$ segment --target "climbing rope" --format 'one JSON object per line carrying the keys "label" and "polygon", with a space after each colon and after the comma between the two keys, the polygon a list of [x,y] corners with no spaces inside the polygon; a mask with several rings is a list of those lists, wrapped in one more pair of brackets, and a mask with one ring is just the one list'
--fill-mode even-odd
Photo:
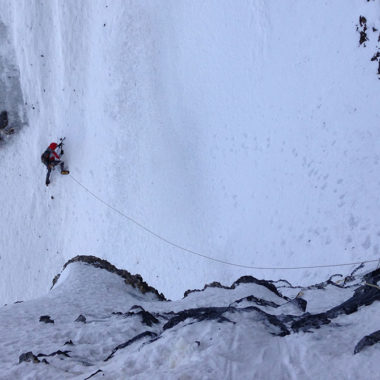
{"label": "climbing rope", "polygon": [[379,290],[380,290],[380,287],[374,284],[369,283],[365,282],[365,285],[376,288]]}
{"label": "climbing rope", "polygon": [[111,209],[118,214],[136,225],[148,233],[160,240],[171,246],[183,251],[212,261],[221,263],[227,265],[243,268],[249,269],[264,270],[296,270],[305,269],[326,268],[348,266],[377,262],[379,260],[368,260],[357,262],[344,263],[336,264],[332,264],[309,266],[287,267],[262,267],[252,266],[241,264],[231,262],[211,257],[196,251],[189,249],[169,240],[166,238],[156,233],[145,226],[119,210],[106,202],[90,190],[76,179],[70,174],[71,179],[102,204]]}

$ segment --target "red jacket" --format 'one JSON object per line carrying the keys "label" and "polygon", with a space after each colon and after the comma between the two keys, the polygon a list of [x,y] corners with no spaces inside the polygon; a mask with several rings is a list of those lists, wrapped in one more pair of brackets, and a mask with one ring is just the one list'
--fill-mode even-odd
{"label": "red jacket", "polygon": [[49,158],[49,161],[54,161],[55,159],[60,160],[60,156],[55,152],[55,148],[56,149],[58,145],[54,142],[49,145],[49,148],[51,151]]}

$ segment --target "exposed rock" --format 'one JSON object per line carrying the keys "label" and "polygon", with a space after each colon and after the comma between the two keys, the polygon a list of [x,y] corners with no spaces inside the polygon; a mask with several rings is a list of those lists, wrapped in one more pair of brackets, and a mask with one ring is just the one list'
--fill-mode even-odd
{"label": "exposed rock", "polygon": [[3,136],[8,136],[13,134],[16,132],[15,128],[9,126],[8,113],[7,111],[2,111],[0,114],[0,139],[3,140]]}
{"label": "exposed rock", "polygon": [[[287,314],[273,315],[270,308],[277,309],[283,302],[276,303],[265,298],[260,298],[253,295],[237,299],[228,306],[202,307],[164,313],[150,312],[138,305],[133,305],[127,313],[115,312],[111,314],[127,318],[139,318],[142,325],[154,327],[154,331],[145,331],[115,347],[105,361],[111,359],[116,352],[134,343],[143,340],[141,345],[150,344],[160,338],[161,334],[172,328],[182,328],[181,323],[187,326],[205,321],[213,321],[220,323],[237,324],[242,318],[235,318],[240,312],[240,317],[244,314],[245,320],[259,321],[264,324],[269,334],[282,337],[292,333],[305,332],[310,332],[332,323],[334,319],[343,314],[350,314],[356,312],[359,308],[380,300],[380,293],[378,289],[372,286],[360,285],[359,281],[365,280],[368,284],[376,286],[380,279],[380,268],[363,276],[359,276],[355,273],[364,266],[360,265],[347,278],[339,274],[335,274],[326,281],[301,289],[316,290],[327,293],[327,288],[333,286],[340,289],[356,287],[351,297],[338,305],[323,312],[315,314],[305,312],[307,307],[307,301],[299,297],[291,299],[281,294],[273,281],[259,280],[251,276],[243,276],[228,287],[216,282],[208,284],[202,290],[186,291],[185,297],[193,292],[201,292],[208,288],[216,288],[232,290],[243,284],[256,284],[264,287],[272,294],[294,305],[302,311],[303,315],[295,315]],[[118,269],[104,260],[89,256],[79,256],[66,263],[64,267],[73,262],[83,262],[119,275],[128,283],[143,292],[153,292],[159,299],[163,299],[157,291],[146,284],[139,275],[132,275],[126,271]],[[355,346],[355,354],[365,347],[377,343],[380,339],[380,330],[364,338]],[[59,355],[69,357],[68,351],[58,351],[48,355],[40,354],[34,359],[33,354],[28,356],[29,360],[40,360],[39,356],[50,356]],[[278,284],[284,287],[297,288],[282,279]],[[42,316],[44,322],[52,324],[50,316]],[[85,322],[86,318],[81,314],[76,321]],[[195,341],[199,347],[201,341]],[[261,291],[259,296],[264,297]],[[70,340],[67,344],[73,344]],[[136,325],[134,320],[132,326]],[[264,312],[263,307],[267,307]]]}
{"label": "exposed rock", "polygon": [[264,323],[267,322],[271,325],[276,327],[280,331],[278,332],[270,332],[270,334],[276,336],[280,336],[282,337],[290,334],[290,332],[283,321],[278,317],[265,312],[262,310],[254,306],[252,306],[245,308],[241,309],[237,309],[237,311],[244,312],[250,312],[254,311],[258,315],[259,315]]}
{"label": "exposed rock", "polygon": [[53,279],[52,281],[52,285],[50,289],[52,289],[57,282],[60,277],[61,274],[59,272]]}
{"label": "exposed rock", "polygon": [[354,352],[354,354],[356,354],[363,350],[365,348],[373,345],[380,342],[380,330],[379,330],[375,332],[362,338],[357,344],[355,347]]}
{"label": "exposed rock", "polygon": [[68,353],[72,351],[63,351],[59,350],[50,354],[46,354],[40,353],[36,356],[39,357],[50,357],[58,355],[64,355],[62,356],[69,357],[70,359],[70,355]]}
{"label": "exposed rock", "polygon": [[362,43],[364,47],[366,46],[365,42],[368,41],[367,30],[367,20],[364,16],[360,16],[359,19],[359,24],[356,29],[359,33],[360,36],[359,41],[359,45],[362,45]]}
{"label": "exposed rock", "polygon": [[[119,312],[112,312],[112,315],[119,315],[124,317],[139,316],[141,317],[141,323],[142,323],[150,327],[154,324],[160,323],[159,322],[159,320],[152,314],[146,311],[143,307],[136,305],[135,305],[131,307],[129,312],[125,313]],[[157,315],[159,314],[154,314]]]}
{"label": "exposed rock", "polygon": [[8,112],[4,110],[5,111],[1,111],[0,116],[0,128],[1,130],[5,129],[8,125]]}
{"label": "exposed rock", "polygon": [[142,306],[138,305],[134,305],[130,308],[130,312],[134,311],[136,312],[144,310],[144,308]]}
{"label": "exposed rock", "polygon": [[366,47],[365,42],[368,41],[368,37],[365,30],[361,30],[363,31],[359,31],[360,34],[359,45],[365,44],[362,46]]}
{"label": "exposed rock", "polygon": [[13,128],[9,128],[5,129],[1,132],[5,135],[13,135],[15,133],[15,129]]}
{"label": "exposed rock", "polygon": [[181,311],[175,314],[175,316],[170,319],[163,327],[164,331],[173,327],[189,318],[194,319],[199,322],[206,320],[217,320],[217,322],[227,322],[234,323],[222,315],[226,312],[233,309],[229,307],[201,307],[203,308],[190,309]]}
{"label": "exposed rock", "polygon": [[223,285],[218,282],[213,282],[209,284],[206,284],[202,290],[197,289],[191,290],[187,290],[184,294],[184,298],[188,296],[190,294],[195,292],[199,292],[203,291],[208,288],[221,288],[229,290],[234,289],[239,285],[245,283],[254,283],[265,287],[278,296],[282,298],[287,299],[287,298],[280,294],[278,290],[274,284],[273,286],[273,283],[269,281],[256,279],[255,277],[251,276],[242,276],[229,287]]}
{"label": "exposed rock", "polygon": [[362,263],[352,271],[350,275],[345,277],[344,279],[343,286],[347,286],[345,285],[348,284],[346,283],[355,281],[356,277],[355,275],[360,269],[364,268],[364,263]]}
{"label": "exposed rock", "polygon": [[37,356],[34,355],[32,351],[24,353],[19,356],[19,363],[26,362],[28,362],[39,363],[40,361]]}
{"label": "exposed rock", "polygon": [[73,340],[68,340],[70,341],[67,341],[63,344],[66,345],[73,345],[75,344],[71,341]]}
{"label": "exposed rock", "polygon": [[[123,326],[129,337],[138,334],[117,346],[108,346],[104,361],[110,360],[116,352],[134,344],[133,351],[139,350],[143,346],[152,344],[163,336],[174,335],[184,327],[187,331],[195,324],[205,322],[207,328],[212,324],[218,324],[216,328],[212,329],[211,340],[224,333],[222,324],[225,323],[227,333],[231,333],[230,326],[237,326],[244,328],[260,329],[273,336],[282,337],[295,333],[304,332],[312,332],[328,324],[333,325],[333,320],[343,314],[350,314],[380,299],[380,292],[376,287],[380,279],[380,269],[376,270],[365,275],[356,276],[357,267],[347,278],[337,273],[326,281],[302,289],[312,289],[317,295],[331,290],[332,285],[336,287],[333,292],[355,286],[355,291],[349,292],[352,296],[331,309],[324,308],[324,312],[314,314],[306,312],[307,301],[299,297],[291,299],[282,295],[277,289],[274,282],[259,280],[251,276],[245,276],[240,278],[229,287],[224,286],[217,282],[206,285],[203,290],[208,287],[226,289],[231,290],[232,296],[238,294],[229,306],[196,307],[189,309],[179,309],[179,304],[175,304],[175,312],[169,308],[157,308],[164,311],[149,311],[138,305],[132,306],[128,312],[113,311],[114,321],[104,316],[108,327],[110,322],[115,322],[119,326]],[[98,359],[83,356],[80,345],[78,340],[72,359],[68,351],[59,350],[50,354],[40,354],[34,355],[31,351],[20,356],[19,362],[26,361],[37,363],[43,362],[49,364],[45,358],[54,356],[55,364],[65,359],[63,364],[67,366],[69,362],[86,366],[95,366]],[[361,339],[356,346],[354,352],[356,354],[366,347],[380,342],[380,330]],[[243,290],[253,294],[242,298],[241,287],[235,294],[232,290],[243,284],[255,284],[266,287],[258,290],[259,297],[254,295],[255,286],[245,286]],[[189,342],[195,351],[202,345],[206,347],[198,334],[201,328],[195,328],[193,338]],[[302,314],[293,307],[286,307],[279,310],[294,310],[297,315],[287,314],[280,314],[278,308],[286,304],[293,304],[303,312]],[[42,322],[53,323],[49,315],[39,317]],[[281,280],[278,284],[284,287],[295,288],[288,282]],[[99,369],[86,378],[105,375],[99,373],[103,371]],[[83,315],[79,315],[76,321],[85,323],[87,318]],[[271,300],[274,294],[278,297],[276,303]],[[363,280],[372,286],[360,285]],[[73,341],[69,340],[64,345],[73,345]],[[86,370],[86,376],[96,368]],[[120,354],[128,355],[128,348]],[[292,290],[289,294],[296,294],[297,290]],[[157,302],[151,309],[156,310]],[[148,309],[149,302],[143,304]],[[146,325],[151,331],[146,332]],[[76,330],[83,327],[77,325]],[[225,289],[220,293],[226,293]],[[91,327],[90,323],[87,328]]]}
{"label": "exposed rock", "polygon": [[[308,289],[323,289],[327,287],[325,286],[331,285],[336,286],[342,288],[348,288],[347,283],[350,283],[356,280],[357,276],[354,276],[356,272],[364,267],[364,263],[362,263],[354,269],[351,274],[345,277],[342,282],[343,275],[339,274],[335,274],[331,275],[329,279],[326,281],[305,287],[299,286],[293,286],[289,281],[282,279],[275,281],[267,281],[276,286],[277,289],[283,288],[298,289],[302,291]],[[337,281],[333,279],[338,276],[341,279]]]}
{"label": "exposed rock", "polygon": [[[366,46],[366,42],[370,40],[369,39],[367,32],[368,31],[367,24],[367,20],[364,16],[360,16],[359,19],[359,24],[355,26],[360,36],[359,39],[359,46],[367,47]],[[379,53],[379,49],[377,46],[377,50],[371,59],[372,62],[377,60],[378,64],[378,68],[377,73],[379,77],[378,79],[380,79],[380,66]],[[378,28],[374,26],[373,25],[371,29],[373,34],[374,33],[378,32]],[[377,39],[377,42],[380,42],[380,32]]]}
{"label": "exposed rock", "polygon": [[41,322],[50,323],[54,323],[54,319],[53,321],[49,315],[43,315],[42,317],[41,315],[39,321]]}
{"label": "exposed rock", "polygon": [[300,297],[293,298],[290,302],[294,304],[298,307],[304,312],[306,311],[307,303],[307,301]]}
{"label": "exposed rock", "polygon": [[81,314],[80,314],[75,321],[75,322],[79,322],[86,323],[86,317]]}
{"label": "exposed rock", "polygon": [[[293,322],[290,327],[296,332],[301,331],[309,331],[313,328],[318,328],[325,324],[329,324],[331,320],[343,314],[351,314],[357,311],[360,307],[369,305],[376,301],[380,301],[380,292],[376,287],[372,287],[364,284],[356,289],[353,296],[339,305],[323,313],[312,315],[308,313],[304,314],[301,318],[297,317],[293,317]],[[380,268],[365,275],[364,278],[367,283],[375,285],[380,281]]]}
{"label": "exposed rock", "polygon": [[277,289],[282,288],[284,287],[294,289],[298,289],[302,287],[298,286],[293,286],[289,281],[282,279],[280,279],[275,281],[271,280],[268,280],[268,282],[274,285],[274,283]]}
{"label": "exposed rock", "polygon": [[202,288],[204,289],[196,289],[190,290],[185,291],[183,299],[184,298],[188,296],[188,295],[192,293],[199,292],[203,291],[208,288],[217,288],[230,289],[230,287],[225,286],[221,284],[220,283],[215,281],[216,282],[209,283],[211,284],[207,284]]}
{"label": "exposed rock", "polygon": [[312,328],[313,329],[317,329],[324,325],[328,324],[332,321],[327,317],[326,313],[313,314],[307,313],[306,313],[299,319],[294,321],[291,325],[292,330],[295,332],[310,332]]}
{"label": "exposed rock", "polygon": [[371,59],[371,61],[377,61],[380,57],[380,52],[375,53],[374,55]]}
{"label": "exposed rock", "polygon": [[238,304],[244,301],[252,302],[260,306],[264,306],[276,308],[281,306],[271,301],[255,297],[256,296],[250,295],[252,296],[245,297],[237,300],[233,302],[230,306],[233,305]]}
{"label": "exposed rock", "polygon": [[107,361],[112,358],[115,353],[119,350],[124,348],[141,339],[148,336],[151,337],[157,337],[157,334],[153,332],[149,331],[142,332],[144,333],[139,334],[133,338],[124,343],[121,344],[114,348],[112,352],[104,361]]}
{"label": "exposed rock", "polygon": [[[342,312],[346,314],[350,314],[358,310],[358,308],[365,305],[367,306],[371,304],[375,301],[380,301],[380,292],[378,289],[365,285],[363,285],[356,289],[353,296],[349,299],[338,306],[332,309],[327,312],[330,316],[334,318]],[[367,283],[375,285],[380,281],[380,268],[376,270],[369,273],[364,276],[364,279]]]}
{"label": "exposed rock", "polygon": [[146,325],[150,327],[154,324],[160,323],[159,322],[159,320],[154,316],[150,313],[144,310],[143,310],[136,313],[127,313],[130,315],[137,315],[141,316],[141,322]]}
{"label": "exposed rock", "polygon": [[[63,270],[70,264],[76,262],[81,262],[95,266],[93,267],[104,269],[112,273],[114,273],[120,276],[124,279],[126,284],[130,285],[139,290],[143,294],[149,292],[153,293],[162,301],[166,300],[165,296],[154,288],[148,285],[139,274],[132,275],[131,273],[126,270],[122,270],[117,268],[113,265],[107,261],[94,256],[79,255],[71,259],[63,265]],[[58,273],[53,280],[52,289],[60,277]]]}
{"label": "exposed rock", "polygon": [[100,369],[98,369],[98,370],[83,380],[87,380],[101,372],[104,372]]}
{"label": "exposed rock", "polygon": [[258,285],[266,287],[269,290],[278,296],[282,298],[287,298],[280,294],[277,288],[271,282],[264,280],[259,280],[252,276],[242,276],[236,281],[231,285],[231,289],[233,289],[240,284],[245,283],[254,283]]}

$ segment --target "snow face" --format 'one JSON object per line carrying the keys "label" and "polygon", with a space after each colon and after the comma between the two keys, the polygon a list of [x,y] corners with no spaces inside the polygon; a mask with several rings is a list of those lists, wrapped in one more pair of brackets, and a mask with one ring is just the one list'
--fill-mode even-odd
{"label": "snow face", "polygon": [[[80,253],[97,255],[140,274],[170,298],[178,299],[186,289],[200,287],[211,281],[231,282],[241,275],[250,274],[260,278],[284,278],[299,283],[322,281],[336,270],[268,271],[246,270],[206,261],[169,246],[153,237],[99,202],[70,178],[53,173],[51,187],[44,187],[45,170],[38,159],[45,147],[59,136],[66,136],[65,159],[73,177],[106,202],[171,241],[219,259],[254,266],[296,266],[346,262],[378,258],[379,232],[378,225],[379,175],[378,81],[374,64],[370,61],[377,43],[377,35],[370,27],[379,27],[379,2],[354,0],[348,8],[344,0],[324,3],[293,1],[240,1],[239,6],[229,1],[188,2],[182,1],[82,1],[48,2],[3,0],[1,19],[13,44],[29,124],[0,152],[1,178],[1,252],[0,299],[4,302],[29,298],[47,292],[50,280],[66,260]],[[356,30],[360,15],[365,15],[369,29],[367,47],[359,46],[359,34]]]}
{"label": "snow face", "polygon": [[[372,316],[378,314],[380,295],[376,288],[363,285],[363,280],[375,286],[380,282],[380,271],[369,272],[362,267],[345,280],[344,286],[333,281],[302,289],[302,295],[287,297],[278,292],[290,293],[295,289],[288,285],[277,290],[273,284],[250,277],[243,277],[230,286],[210,285],[205,290],[193,292],[181,300],[171,302],[163,301],[152,291],[142,293],[136,286],[139,282],[131,282],[106,269],[110,265],[96,258],[82,258],[68,265],[49,294],[40,298],[0,308],[0,336],[3,346],[0,354],[2,378],[17,378],[82,379],[92,375],[96,378],[167,379],[190,378],[224,379],[259,378],[303,379],[370,378],[379,370],[376,338],[379,333],[377,319]],[[318,312],[308,309],[311,303],[318,307]],[[361,339],[366,335],[371,335],[373,341]],[[325,366],[333,358],[333,365]],[[134,277],[127,273],[127,279]]]}
{"label": "snow face", "polygon": [[15,57],[15,53],[9,30],[4,23],[0,20],[0,98],[0,143],[1,145],[20,129],[25,121],[26,116],[23,107],[23,100],[18,67]]}

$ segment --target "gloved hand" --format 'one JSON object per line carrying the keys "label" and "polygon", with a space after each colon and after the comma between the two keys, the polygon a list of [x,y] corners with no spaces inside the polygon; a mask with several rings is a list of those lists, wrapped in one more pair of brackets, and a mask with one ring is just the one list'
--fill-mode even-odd
{"label": "gloved hand", "polygon": [[61,151],[60,154],[63,155],[64,153],[64,151],[61,147]]}

